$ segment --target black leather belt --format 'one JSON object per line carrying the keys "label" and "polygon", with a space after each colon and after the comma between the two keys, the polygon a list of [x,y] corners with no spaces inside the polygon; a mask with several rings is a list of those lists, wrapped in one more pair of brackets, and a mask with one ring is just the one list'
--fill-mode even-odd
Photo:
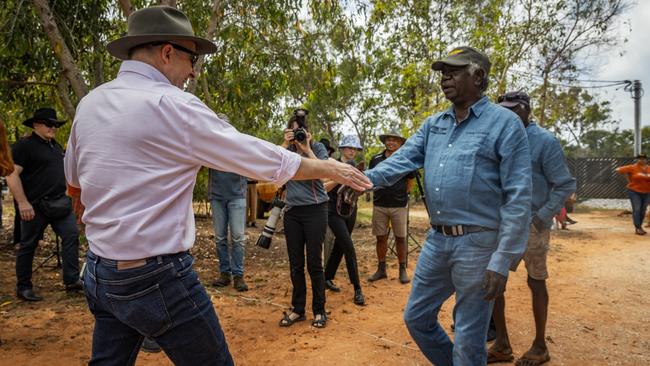
{"label": "black leather belt", "polygon": [[484,227],[480,226],[460,225],[443,225],[431,224],[432,229],[446,236],[461,236],[466,234],[471,233],[486,231],[494,231],[494,229]]}

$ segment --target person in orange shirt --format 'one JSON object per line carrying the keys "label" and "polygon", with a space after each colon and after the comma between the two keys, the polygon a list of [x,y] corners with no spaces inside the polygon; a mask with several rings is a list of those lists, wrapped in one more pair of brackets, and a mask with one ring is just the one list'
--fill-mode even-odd
{"label": "person in orange shirt", "polygon": [[643,222],[648,204],[650,199],[650,167],[647,163],[647,157],[643,152],[636,157],[637,163],[620,167],[616,169],[617,172],[626,176],[628,182],[627,187],[632,206],[633,221],[635,226],[635,233],[638,235],[645,235],[646,231],[642,227]]}

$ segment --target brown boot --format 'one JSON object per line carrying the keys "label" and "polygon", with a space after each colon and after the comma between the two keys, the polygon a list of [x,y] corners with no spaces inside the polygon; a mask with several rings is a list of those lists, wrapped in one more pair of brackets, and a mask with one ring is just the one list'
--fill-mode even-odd
{"label": "brown boot", "polygon": [[225,287],[229,285],[231,281],[231,274],[229,273],[220,273],[220,277],[212,283],[213,286],[218,287]]}
{"label": "brown boot", "polygon": [[384,262],[379,262],[377,271],[371,276],[368,279],[368,281],[373,282],[381,279],[385,279],[387,278],[386,267],[386,263]]}
{"label": "brown boot", "polygon": [[233,277],[234,283],[233,281],[233,286],[237,291],[242,292],[248,291],[248,287],[243,277],[244,276],[235,276]]}

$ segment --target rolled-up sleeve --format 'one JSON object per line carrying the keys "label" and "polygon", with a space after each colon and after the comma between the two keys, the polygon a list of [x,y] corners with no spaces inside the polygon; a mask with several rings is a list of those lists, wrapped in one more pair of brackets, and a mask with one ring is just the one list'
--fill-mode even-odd
{"label": "rolled-up sleeve", "polygon": [[212,111],[197,99],[191,99],[189,103],[177,107],[187,116],[182,119],[186,125],[185,136],[190,156],[200,164],[218,170],[232,172],[251,178],[259,180],[269,181],[278,185],[283,185],[295,175],[301,163],[301,156],[271,143],[249,135],[241,133],[228,123],[220,118]]}
{"label": "rolled-up sleeve", "polygon": [[513,118],[504,129],[497,145],[498,153],[500,157],[500,179],[502,183],[503,203],[500,209],[500,224],[497,250],[493,253],[487,269],[501,274],[507,277],[512,262],[522,256],[527,246],[531,209],[532,177],[530,155],[527,136],[518,118]]}

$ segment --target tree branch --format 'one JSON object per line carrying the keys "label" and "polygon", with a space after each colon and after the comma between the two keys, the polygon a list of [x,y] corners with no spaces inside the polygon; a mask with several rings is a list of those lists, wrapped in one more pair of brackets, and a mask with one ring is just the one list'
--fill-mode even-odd
{"label": "tree branch", "polygon": [[34,5],[38,14],[45,32],[49,40],[53,50],[62,67],[62,73],[68,80],[74,92],[79,100],[85,96],[88,92],[88,88],[84,81],[78,68],[60,32],[52,13],[47,0],[33,0]]}
{"label": "tree branch", "polygon": [[[219,0],[214,0],[211,11],[211,15],[206,33],[206,39],[213,41],[216,31],[217,25],[221,20],[218,16],[220,11],[221,1]],[[195,66],[195,72],[197,75],[201,73],[202,69],[205,59],[205,55],[202,55],[197,62]],[[197,84],[197,79],[192,79],[188,84],[187,92],[194,94],[196,92]]]}
{"label": "tree branch", "polygon": [[134,10],[134,9],[130,1],[131,0],[118,0],[119,5],[122,12],[125,18],[128,18],[130,15]]}

